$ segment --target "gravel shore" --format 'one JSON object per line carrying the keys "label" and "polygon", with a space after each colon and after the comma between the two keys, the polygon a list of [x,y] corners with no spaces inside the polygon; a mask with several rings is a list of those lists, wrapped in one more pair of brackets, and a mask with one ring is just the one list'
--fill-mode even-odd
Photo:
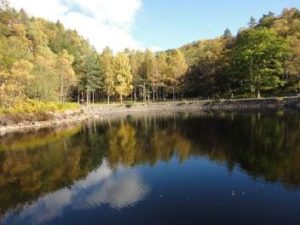
{"label": "gravel shore", "polygon": [[57,113],[49,113],[49,119],[42,121],[24,121],[14,124],[0,125],[0,137],[8,133],[25,131],[58,126],[62,126],[92,119],[102,118],[114,116],[121,116],[134,114],[157,113],[175,112],[198,111],[219,111],[223,110],[228,111],[262,109],[271,109],[300,108],[300,97],[288,97],[286,98],[275,98],[253,99],[225,100],[206,100],[201,101],[197,100],[191,101],[186,100],[184,101],[149,103],[130,103],[121,105],[117,103],[108,105],[103,104],[103,105],[98,104],[89,106],[82,106],[81,109]]}

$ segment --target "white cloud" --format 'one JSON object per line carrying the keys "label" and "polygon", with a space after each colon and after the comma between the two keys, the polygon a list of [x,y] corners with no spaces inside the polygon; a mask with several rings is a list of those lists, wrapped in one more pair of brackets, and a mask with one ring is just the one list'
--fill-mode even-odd
{"label": "white cloud", "polygon": [[132,31],[137,14],[142,6],[142,0],[50,0],[46,2],[39,0],[11,0],[11,5],[17,9],[23,8],[31,15],[45,18],[54,22],[60,20],[68,29],[76,29],[82,36],[86,38],[100,51],[107,46],[111,47],[115,51],[119,51],[125,48],[144,49],[144,45],[133,38]]}

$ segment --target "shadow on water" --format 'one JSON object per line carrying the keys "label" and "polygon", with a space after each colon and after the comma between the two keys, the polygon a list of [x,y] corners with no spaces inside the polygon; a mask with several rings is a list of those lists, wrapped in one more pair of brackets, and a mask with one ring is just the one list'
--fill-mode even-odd
{"label": "shadow on water", "polygon": [[[118,211],[124,208],[133,207],[150,193],[155,181],[143,178],[141,168],[147,167],[149,175],[152,168],[161,168],[163,162],[171,162],[175,159],[179,161],[178,166],[188,164],[195,159],[205,159],[214,164],[223,166],[229,175],[237,168],[254,180],[262,180],[266,183],[279,185],[289,192],[299,191],[300,183],[300,115],[295,112],[256,112],[254,113],[183,113],[166,116],[148,115],[90,122],[86,124],[64,129],[50,129],[32,133],[11,135],[0,139],[0,212],[3,224],[44,224],[59,216],[64,216],[63,209],[70,207],[74,210],[83,209],[87,210],[102,206],[107,206]],[[35,218],[28,216],[34,213],[47,216]],[[17,214],[19,220],[14,220]]]}

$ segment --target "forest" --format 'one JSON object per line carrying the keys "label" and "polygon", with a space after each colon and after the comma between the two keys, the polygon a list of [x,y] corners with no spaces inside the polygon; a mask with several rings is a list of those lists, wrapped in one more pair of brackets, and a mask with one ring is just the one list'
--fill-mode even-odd
{"label": "forest", "polygon": [[68,30],[58,21],[54,23],[43,19],[30,16],[23,10],[18,11],[10,7],[8,1],[1,0],[0,11],[0,107],[4,109],[12,107],[20,103],[36,101],[41,102],[70,102],[87,103],[121,101],[157,101],[191,98],[204,99],[241,98],[296,95],[300,89],[300,12],[297,8],[284,9],[280,16],[270,12],[257,21],[251,17],[247,27],[241,28],[236,36],[228,29],[223,34],[215,39],[197,41],[179,48],[158,52],[153,52],[148,49],[144,51],[127,49],[122,52],[115,53],[107,47],[101,52],[97,52],[95,48],[75,30]]}

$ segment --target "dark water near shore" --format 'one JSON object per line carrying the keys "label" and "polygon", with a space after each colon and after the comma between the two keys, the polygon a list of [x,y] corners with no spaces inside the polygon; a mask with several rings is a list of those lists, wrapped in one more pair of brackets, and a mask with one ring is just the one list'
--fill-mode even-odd
{"label": "dark water near shore", "polygon": [[241,225],[245,224],[258,225],[300,225],[300,114],[296,112],[266,112],[264,113],[221,113],[213,114],[175,113],[167,116],[157,115],[149,115],[91,122],[70,128],[43,130],[34,133],[10,135],[0,139],[0,224],[7,225],[13,224],[20,225],[34,224],[49,225],[169,225],[187,225],[204,224]]}

